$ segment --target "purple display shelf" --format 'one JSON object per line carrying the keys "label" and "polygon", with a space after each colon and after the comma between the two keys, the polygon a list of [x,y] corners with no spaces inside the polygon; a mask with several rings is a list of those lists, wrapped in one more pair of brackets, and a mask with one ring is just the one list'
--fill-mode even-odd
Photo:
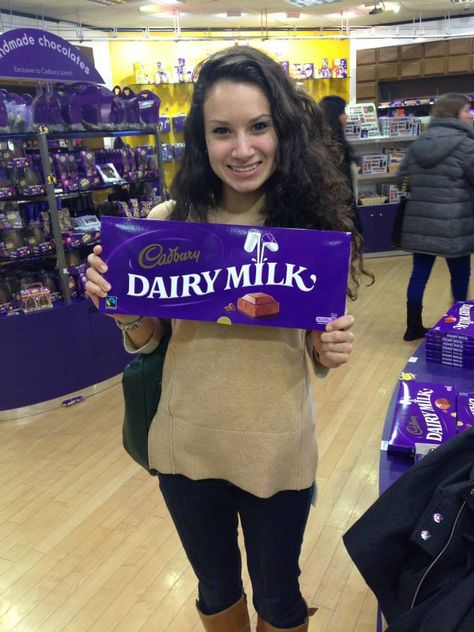
{"label": "purple display shelf", "polygon": [[30,314],[0,318],[0,338],[2,350],[0,357],[0,374],[2,378],[0,390],[0,412],[35,405],[95,385],[121,373],[130,358],[123,348],[120,332],[112,320],[98,313],[90,301],[78,300],[70,304]]}
{"label": "purple display shelf", "polygon": [[[425,344],[424,340],[412,355],[402,372],[415,374],[417,380],[454,386],[457,391],[472,391],[474,387],[474,370],[462,369],[425,362]],[[393,454],[389,454],[381,448],[379,466],[379,493],[381,494],[403,474],[409,469],[413,462],[411,459]],[[397,381],[388,407],[381,441],[388,441],[390,437],[392,424],[398,389]],[[377,622],[377,632],[382,632],[382,624],[380,611]]]}

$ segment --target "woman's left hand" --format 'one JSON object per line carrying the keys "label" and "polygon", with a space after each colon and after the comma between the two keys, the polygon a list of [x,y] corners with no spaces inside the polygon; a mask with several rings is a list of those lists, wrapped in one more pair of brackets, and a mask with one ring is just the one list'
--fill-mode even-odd
{"label": "woman's left hand", "polygon": [[327,324],[325,331],[314,330],[310,333],[314,352],[318,359],[320,364],[328,368],[337,368],[348,361],[352,352],[354,337],[352,330],[355,320],[352,315],[347,314]]}

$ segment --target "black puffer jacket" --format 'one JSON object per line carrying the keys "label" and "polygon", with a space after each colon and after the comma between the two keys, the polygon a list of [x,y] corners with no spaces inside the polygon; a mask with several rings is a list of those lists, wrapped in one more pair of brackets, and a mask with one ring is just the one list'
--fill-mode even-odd
{"label": "black puffer jacket", "polygon": [[407,204],[402,229],[402,249],[410,251],[452,257],[462,256],[474,252],[474,129],[456,119],[448,118],[433,118],[429,128],[410,148],[400,168],[397,180],[399,188],[407,175],[410,198]]}

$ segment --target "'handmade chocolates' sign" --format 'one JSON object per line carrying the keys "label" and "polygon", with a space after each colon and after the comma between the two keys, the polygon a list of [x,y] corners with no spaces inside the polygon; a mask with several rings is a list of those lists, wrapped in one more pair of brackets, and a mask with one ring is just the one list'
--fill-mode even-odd
{"label": "'handmade chocolates' sign", "polygon": [[213,321],[225,324],[263,325],[309,329],[323,329],[327,323],[344,314],[351,240],[350,233],[308,230],[104,217],[102,221],[102,236],[103,256],[109,267],[106,277],[112,288],[108,296],[100,301],[99,311],[107,313],[142,315],[192,320]]}

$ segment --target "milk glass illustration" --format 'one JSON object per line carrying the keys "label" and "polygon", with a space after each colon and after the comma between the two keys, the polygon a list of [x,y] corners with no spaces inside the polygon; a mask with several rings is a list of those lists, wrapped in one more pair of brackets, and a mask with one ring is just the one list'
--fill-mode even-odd
{"label": "milk glass illustration", "polygon": [[260,264],[268,260],[264,257],[265,249],[267,249],[271,252],[275,253],[279,251],[279,246],[274,236],[270,233],[264,233],[263,235],[258,231],[254,229],[250,229],[247,234],[244,246],[244,250],[249,253],[252,253],[257,250],[256,258],[250,259],[257,264]]}

